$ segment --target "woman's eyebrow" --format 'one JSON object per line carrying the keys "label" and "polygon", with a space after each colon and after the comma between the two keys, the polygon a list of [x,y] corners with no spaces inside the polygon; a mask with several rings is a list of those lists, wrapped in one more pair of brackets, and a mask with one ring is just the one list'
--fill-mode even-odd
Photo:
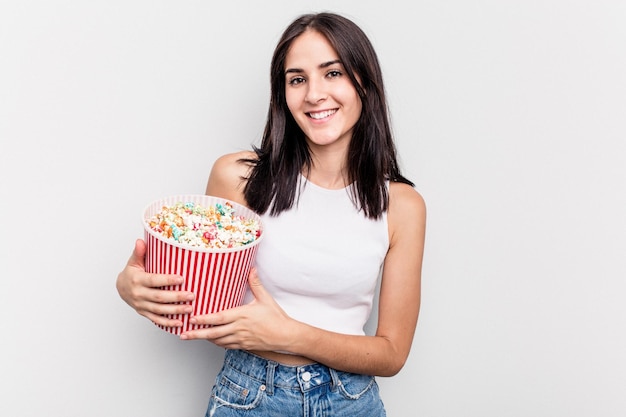
{"label": "woman's eyebrow", "polygon": [[[325,68],[338,63],[341,64],[341,60],[337,59],[335,60],[328,61],[323,63],[318,66],[320,68]],[[299,68],[289,68],[285,70],[285,74],[294,73],[300,73],[304,72],[304,70]]]}
{"label": "woman's eyebrow", "polygon": [[341,64],[341,60],[337,59],[335,60],[329,61],[321,64],[320,63],[319,68],[325,68],[327,67],[338,63]]}

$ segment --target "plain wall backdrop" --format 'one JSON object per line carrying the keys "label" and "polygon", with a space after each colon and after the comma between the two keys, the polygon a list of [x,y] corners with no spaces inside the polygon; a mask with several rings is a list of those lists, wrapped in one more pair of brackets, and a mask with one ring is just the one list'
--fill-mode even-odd
{"label": "plain wall backdrop", "polygon": [[277,39],[288,23],[303,12],[331,10],[353,18],[369,35],[381,58],[402,167],[428,202],[428,225],[423,277],[423,304],[412,351],[406,366],[395,378],[378,378],[390,417],[621,417],[626,415],[626,72],[626,3],[618,0],[576,1],[307,1],[235,2],[140,0],[121,1],[23,0],[0,3],[0,212],[2,239],[0,254],[0,416],[109,417],[203,417],[209,393],[224,352],[206,342],[182,342],[138,315],[119,298],[114,283],[142,232],[140,213],[149,201],[176,193],[203,193],[212,162],[223,153],[249,148],[262,135],[269,95],[269,62]]}

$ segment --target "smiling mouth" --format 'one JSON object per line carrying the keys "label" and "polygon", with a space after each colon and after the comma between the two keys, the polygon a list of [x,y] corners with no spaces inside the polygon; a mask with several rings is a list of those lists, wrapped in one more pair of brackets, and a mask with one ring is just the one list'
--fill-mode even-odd
{"label": "smiling mouth", "polygon": [[328,117],[336,113],[338,109],[331,109],[333,110],[328,110],[320,112],[310,112],[306,114],[311,118],[316,120],[320,120]]}

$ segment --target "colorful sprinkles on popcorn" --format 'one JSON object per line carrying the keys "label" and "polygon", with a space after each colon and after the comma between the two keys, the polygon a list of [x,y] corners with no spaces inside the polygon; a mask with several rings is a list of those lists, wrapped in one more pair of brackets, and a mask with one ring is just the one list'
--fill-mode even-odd
{"label": "colorful sprinkles on popcorn", "polygon": [[151,229],[164,237],[189,246],[207,248],[230,248],[243,246],[252,243],[260,236],[261,232],[258,221],[236,215],[233,205],[227,201],[223,204],[218,203],[212,206],[206,207],[190,202],[178,202],[171,206],[163,206],[159,212],[146,221]]}

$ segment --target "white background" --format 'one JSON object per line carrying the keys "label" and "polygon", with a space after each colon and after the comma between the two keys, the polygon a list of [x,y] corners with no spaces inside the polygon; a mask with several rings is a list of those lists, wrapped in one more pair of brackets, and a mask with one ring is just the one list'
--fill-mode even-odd
{"label": "white background", "polygon": [[379,379],[389,416],[466,417],[620,417],[626,415],[626,137],[626,2],[616,0],[572,1],[310,1],[234,2],[141,0],[75,1],[13,0],[0,5],[0,215],[3,240],[0,255],[1,416],[82,417],[202,417],[223,352],[205,342],[182,342],[136,314],[117,295],[114,282],[142,231],[139,214],[149,201],[175,193],[202,193],[213,161],[223,153],[248,148],[262,136],[269,91],[269,62],[276,41],[286,25],[300,13],[330,9],[352,18],[367,32],[378,51],[386,81],[402,167],[426,199],[429,211],[423,280],[423,305],[410,359],[398,376]]}

